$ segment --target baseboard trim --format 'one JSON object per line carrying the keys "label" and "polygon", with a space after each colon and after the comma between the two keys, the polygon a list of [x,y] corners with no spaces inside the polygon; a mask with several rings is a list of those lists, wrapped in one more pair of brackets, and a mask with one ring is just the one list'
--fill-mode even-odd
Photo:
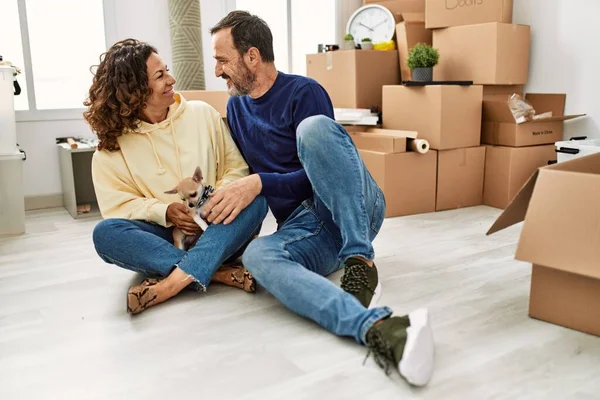
{"label": "baseboard trim", "polygon": [[25,211],[53,208],[63,207],[63,195],[59,193],[60,194],[55,194],[36,196],[26,196],[24,200],[25,200]]}

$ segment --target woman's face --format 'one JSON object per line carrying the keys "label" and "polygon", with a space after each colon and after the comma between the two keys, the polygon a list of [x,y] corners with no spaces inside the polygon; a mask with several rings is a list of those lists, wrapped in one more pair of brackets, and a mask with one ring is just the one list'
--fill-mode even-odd
{"label": "woman's face", "polygon": [[167,67],[163,62],[159,55],[152,52],[147,61],[148,87],[152,90],[152,94],[147,103],[147,107],[153,109],[167,108],[175,102],[174,97],[174,86],[176,82],[175,78],[169,73]]}

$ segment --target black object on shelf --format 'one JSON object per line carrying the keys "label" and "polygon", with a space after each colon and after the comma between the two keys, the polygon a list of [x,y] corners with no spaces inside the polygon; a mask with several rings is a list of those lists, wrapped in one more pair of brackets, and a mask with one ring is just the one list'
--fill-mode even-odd
{"label": "black object on shelf", "polygon": [[587,136],[579,136],[577,137],[573,137],[569,139],[570,141],[585,140],[587,139]]}
{"label": "black object on shelf", "polygon": [[468,86],[473,85],[473,81],[402,81],[402,84],[406,86],[417,86],[438,85],[451,85]]}

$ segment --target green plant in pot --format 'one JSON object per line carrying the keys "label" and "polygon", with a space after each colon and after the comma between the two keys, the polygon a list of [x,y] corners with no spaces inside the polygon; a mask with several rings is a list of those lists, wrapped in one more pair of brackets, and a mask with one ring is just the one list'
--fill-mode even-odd
{"label": "green plant in pot", "polygon": [[364,50],[370,50],[373,48],[372,41],[370,38],[363,38],[361,41],[361,48]]}
{"label": "green plant in pot", "polygon": [[408,58],[407,63],[412,72],[412,81],[424,81],[429,82],[433,80],[433,67],[438,64],[439,58],[439,54],[438,50],[427,44],[417,43],[411,50]]}
{"label": "green plant in pot", "polygon": [[356,45],[355,40],[352,34],[349,33],[345,35],[344,40],[345,46],[344,44],[344,49],[347,50],[352,50],[356,49]]}

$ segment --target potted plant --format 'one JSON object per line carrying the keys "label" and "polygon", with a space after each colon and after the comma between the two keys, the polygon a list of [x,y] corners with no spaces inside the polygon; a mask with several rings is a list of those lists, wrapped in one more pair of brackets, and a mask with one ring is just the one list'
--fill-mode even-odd
{"label": "potted plant", "polygon": [[356,46],[354,38],[350,33],[349,33],[345,35],[344,40],[345,46],[344,44],[344,49],[348,50],[352,50],[356,49]]}
{"label": "potted plant", "polygon": [[438,64],[439,58],[439,54],[438,50],[427,44],[421,43],[417,43],[411,50],[408,58],[407,63],[412,72],[412,80],[429,82],[433,80],[433,67]]}
{"label": "potted plant", "polygon": [[364,50],[370,50],[374,47],[370,38],[363,38],[361,41],[361,48]]}

